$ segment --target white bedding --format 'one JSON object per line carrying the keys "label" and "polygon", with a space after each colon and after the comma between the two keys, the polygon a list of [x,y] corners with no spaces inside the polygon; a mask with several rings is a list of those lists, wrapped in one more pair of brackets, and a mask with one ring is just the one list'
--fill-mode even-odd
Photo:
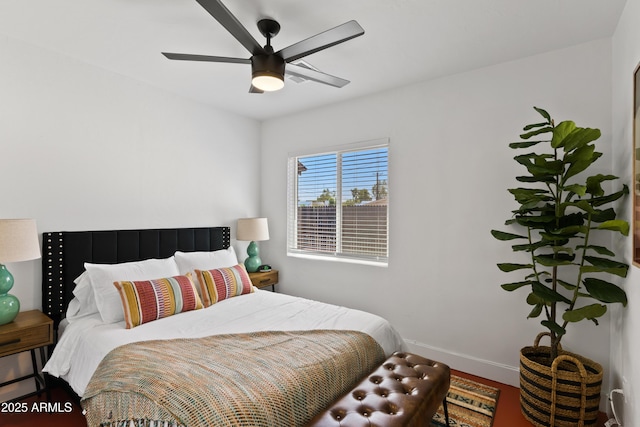
{"label": "white bedding", "polygon": [[406,349],[401,337],[385,319],[366,312],[261,290],[252,293],[224,300],[207,308],[183,313],[141,325],[132,329],[125,329],[124,321],[108,324],[103,323],[99,313],[75,320],[67,325],[51,357],[43,370],[68,382],[78,395],[82,396],[90,379],[103,357],[114,348],[127,343],[154,339],[193,338],[219,334],[274,330],[342,329],[363,331],[374,338],[384,350],[387,356],[396,351]]}

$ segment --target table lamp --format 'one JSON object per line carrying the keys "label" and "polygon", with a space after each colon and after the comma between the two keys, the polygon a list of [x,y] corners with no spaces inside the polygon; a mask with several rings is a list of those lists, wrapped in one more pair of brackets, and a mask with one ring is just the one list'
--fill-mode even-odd
{"label": "table lamp", "polygon": [[12,322],[20,311],[20,304],[18,298],[8,293],[13,286],[14,282],[13,276],[3,263],[23,261],[38,259],[41,255],[35,219],[0,219],[0,325]]}
{"label": "table lamp", "polygon": [[244,264],[248,272],[256,272],[262,263],[262,262],[259,256],[259,250],[256,241],[264,241],[269,239],[269,235],[267,218],[242,218],[237,220],[237,229],[236,238],[240,241],[252,241],[247,248],[248,256],[244,262]]}

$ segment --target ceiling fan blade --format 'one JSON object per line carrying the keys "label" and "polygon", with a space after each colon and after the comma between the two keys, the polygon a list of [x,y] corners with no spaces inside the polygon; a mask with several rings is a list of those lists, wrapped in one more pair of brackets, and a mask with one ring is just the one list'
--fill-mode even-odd
{"label": "ceiling fan blade", "polygon": [[325,84],[340,88],[351,82],[347,80],[305,67],[289,63],[285,67],[285,74],[286,74]]}
{"label": "ceiling fan blade", "polygon": [[354,38],[364,34],[364,29],[354,20],[348,22],[289,46],[281,50],[277,53],[287,62],[293,61],[303,57]]}
{"label": "ceiling fan blade", "polygon": [[255,87],[256,86],[251,85],[250,88],[249,93],[261,94],[265,92],[264,91]]}
{"label": "ceiling fan blade", "polygon": [[263,52],[263,48],[229,10],[218,0],[195,0],[211,15],[230,33],[250,52],[254,55]]}
{"label": "ceiling fan blade", "polygon": [[200,55],[188,54],[172,53],[162,52],[163,55],[169,59],[174,60],[198,61],[211,62],[237,63],[248,64],[252,63],[250,59],[239,58],[225,57],[216,56]]}

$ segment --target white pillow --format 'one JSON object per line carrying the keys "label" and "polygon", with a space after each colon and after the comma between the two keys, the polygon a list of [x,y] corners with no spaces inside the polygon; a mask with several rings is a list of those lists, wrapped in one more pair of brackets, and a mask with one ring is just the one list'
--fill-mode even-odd
{"label": "white pillow", "polygon": [[234,249],[231,245],[228,249],[206,252],[176,252],[174,255],[175,259],[180,275],[184,275],[190,272],[194,272],[196,269],[201,270],[207,270],[230,267],[237,265],[238,263],[237,257]]}
{"label": "white pillow", "polygon": [[124,313],[120,296],[113,282],[118,281],[128,281],[147,280],[180,275],[174,256],[164,259],[152,259],[141,261],[116,264],[97,264],[85,263],[84,265],[90,279],[97,307],[102,319],[106,323],[113,323],[124,320]]}
{"label": "white pillow", "polygon": [[65,317],[70,322],[78,318],[96,313],[98,313],[98,310],[89,274],[85,271],[73,281],[76,285],[73,291],[74,298],[70,302]]}

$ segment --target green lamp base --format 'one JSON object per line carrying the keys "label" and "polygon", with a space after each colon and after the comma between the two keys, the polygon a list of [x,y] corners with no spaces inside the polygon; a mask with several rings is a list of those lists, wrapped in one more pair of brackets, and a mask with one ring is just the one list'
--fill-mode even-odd
{"label": "green lamp base", "polygon": [[18,298],[12,295],[8,294],[9,290],[13,287],[14,279],[11,273],[7,270],[5,265],[0,264],[0,325],[3,325],[12,322],[20,311],[20,304]]}
{"label": "green lamp base", "polygon": [[10,294],[0,295],[0,325],[3,325],[12,322],[18,314],[20,310],[20,303],[17,297]]}
{"label": "green lamp base", "polygon": [[256,272],[259,266],[263,264],[259,256],[259,250],[257,245],[253,240],[249,245],[247,249],[248,258],[245,259],[244,263],[245,267],[248,272]]}

